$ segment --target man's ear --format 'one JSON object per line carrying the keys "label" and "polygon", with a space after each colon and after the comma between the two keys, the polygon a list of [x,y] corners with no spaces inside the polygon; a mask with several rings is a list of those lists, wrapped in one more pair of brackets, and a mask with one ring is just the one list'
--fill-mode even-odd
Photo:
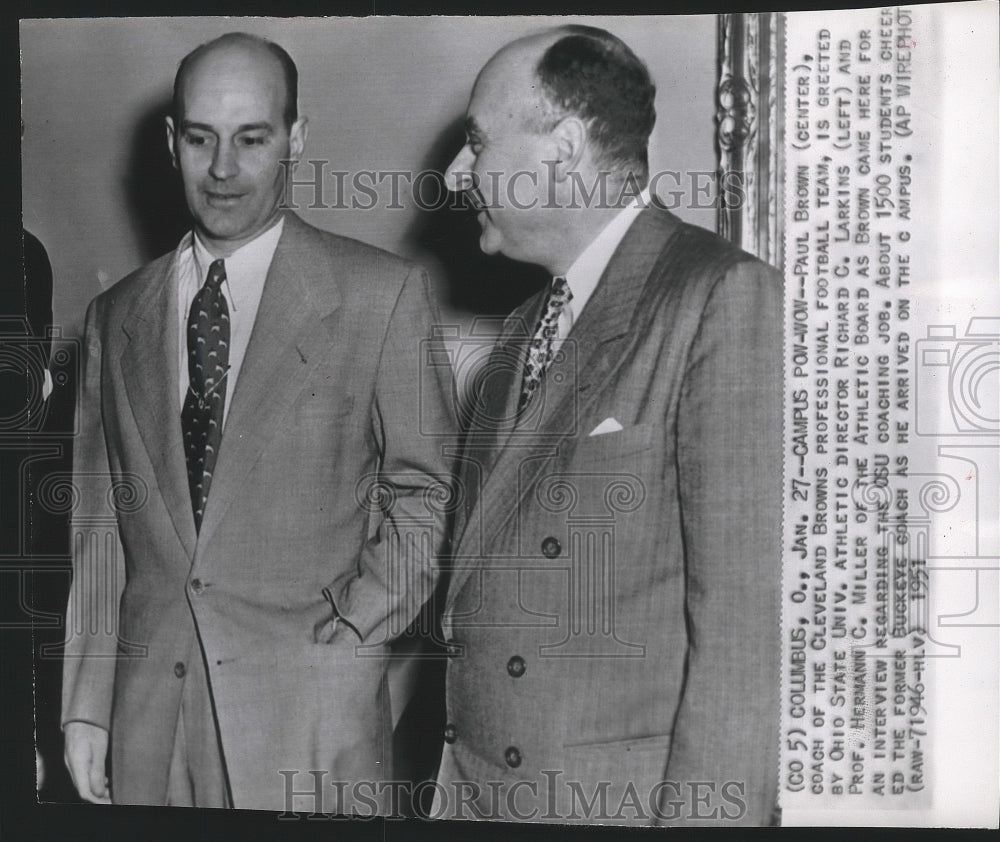
{"label": "man's ear", "polygon": [[167,116],[165,119],[168,148],[174,168],[179,168],[176,144],[176,128],[173,120],[171,116]]}
{"label": "man's ear", "polygon": [[556,145],[556,160],[554,168],[555,177],[557,181],[565,181],[571,172],[578,172],[588,143],[588,135],[586,123],[576,116],[567,116],[558,122],[551,132],[551,136]]}
{"label": "man's ear", "polygon": [[294,122],[291,128],[289,137],[290,145],[290,155],[293,160],[299,160],[304,150],[305,145],[308,133],[308,117],[302,116]]}

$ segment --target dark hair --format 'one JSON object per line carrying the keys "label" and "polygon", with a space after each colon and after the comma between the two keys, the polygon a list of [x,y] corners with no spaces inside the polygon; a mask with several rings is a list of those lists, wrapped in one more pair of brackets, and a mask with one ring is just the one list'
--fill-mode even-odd
{"label": "dark hair", "polygon": [[290,56],[281,46],[260,36],[239,32],[231,32],[223,35],[201,45],[184,57],[179,64],[174,81],[172,109],[175,121],[181,120],[181,89],[184,78],[194,61],[215,47],[232,43],[253,45],[264,48],[276,58],[281,67],[285,84],[285,106],[283,114],[286,129],[290,129],[298,118],[297,104],[298,94],[298,73],[296,65]]}
{"label": "dark hair", "polygon": [[536,68],[543,92],[554,110],[549,116],[551,128],[567,114],[573,114],[588,122],[590,137],[600,151],[599,162],[619,173],[631,172],[643,181],[648,175],[648,140],[655,122],[655,86],[645,65],[623,41],[603,29],[579,25],[568,25],[558,29],[567,33],[544,52]]}

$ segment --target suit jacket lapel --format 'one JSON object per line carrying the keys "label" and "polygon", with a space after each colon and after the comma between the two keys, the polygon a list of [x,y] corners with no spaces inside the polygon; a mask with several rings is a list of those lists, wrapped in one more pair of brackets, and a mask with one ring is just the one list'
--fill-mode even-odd
{"label": "suit jacket lapel", "polygon": [[462,508],[454,526],[456,542],[460,540],[478,504],[484,483],[514,430],[522,375],[526,361],[528,342],[541,314],[546,294],[544,289],[518,307],[499,331],[485,365],[467,387],[471,392],[471,413],[465,433],[458,469],[460,481],[465,489]]}
{"label": "suit jacket lapel", "polygon": [[[315,250],[308,241],[308,229],[294,214],[286,213],[283,231],[270,267],[242,368],[235,387],[198,542],[199,547],[206,545],[254,465],[315,366],[328,356],[328,349],[334,338],[326,320],[339,304],[334,267],[327,262],[308,259]],[[321,296],[314,291],[324,289]]]}
{"label": "suit jacket lapel", "polygon": [[498,347],[503,359],[511,366],[512,374],[506,394],[502,395],[501,416],[503,422],[497,429],[496,441],[497,455],[502,454],[510,437],[521,424],[517,414],[524,371],[527,361],[529,344],[541,317],[547,300],[548,288],[545,287],[525,303],[524,311],[515,317],[501,338]]}
{"label": "suit jacket lapel", "polygon": [[636,310],[644,298],[644,292],[658,262],[666,257],[664,246],[678,225],[676,217],[654,206],[638,216],[612,257],[580,318],[576,322],[564,347],[564,361],[552,366],[546,376],[546,398],[541,428],[563,436],[578,433],[584,435],[589,431],[575,431],[575,425],[582,417],[581,411],[588,394],[599,392],[599,386],[622,359],[624,350],[633,335]]}
{"label": "suit jacket lapel", "polygon": [[[564,344],[562,362],[554,362],[546,374],[543,393],[534,397],[545,401],[535,428],[522,426],[514,439],[508,436],[469,519],[479,518],[481,547],[490,548],[518,511],[521,500],[531,491],[539,475],[566,440],[588,433],[578,428],[588,408],[625,356],[635,312],[643,297],[643,291],[658,262],[664,258],[666,241],[678,228],[678,219],[656,206],[639,215],[616,250],[583,313]],[[449,590],[449,603],[459,592],[475,563],[459,562],[464,565],[457,570]],[[470,551],[459,543],[458,556]]]}
{"label": "suit jacket lapel", "polygon": [[[178,354],[178,331],[176,321],[176,285],[173,278],[175,259],[171,257],[151,269],[152,274],[148,286],[124,320],[122,329],[130,339],[121,359],[122,374],[133,414],[154,470],[157,486],[180,540],[189,556],[193,558],[196,538],[180,422]],[[177,410],[164,413],[164,406]]]}

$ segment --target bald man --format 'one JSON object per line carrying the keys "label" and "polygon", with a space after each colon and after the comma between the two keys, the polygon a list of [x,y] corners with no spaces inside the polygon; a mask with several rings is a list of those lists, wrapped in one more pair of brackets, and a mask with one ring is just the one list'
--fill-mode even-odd
{"label": "bald man", "polygon": [[[284,209],[288,161],[300,158],[306,139],[306,120],[297,113],[297,68],[283,48],[257,37],[232,33],[200,47],[181,61],[165,131],[194,225],[175,250],[128,276],[91,302],[86,321],[75,473],[80,502],[74,513],[74,581],[68,609],[62,714],[68,766],[80,795],[87,801],[339,812],[383,810],[387,802],[376,786],[392,770],[385,654],[388,642],[408,625],[432,591],[436,576],[432,554],[442,539],[450,467],[441,454],[453,428],[440,367],[418,368],[435,314],[424,273],[392,254],[315,229]],[[426,424],[415,430],[418,397]],[[111,779],[105,777],[110,743]]]}
{"label": "bald man", "polygon": [[775,813],[778,765],[782,286],[779,273],[709,232],[683,223],[649,196],[647,144],[655,119],[654,87],[645,66],[622,41],[604,30],[571,25],[514,42],[495,55],[478,75],[467,111],[467,141],[448,171],[453,186],[476,195],[483,251],[544,266],[554,281],[508,317],[476,393],[460,471],[464,503],[456,521],[454,561],[442,623],[448,642],[446,741],[436,794],[435,814],[463,818],[623,824],[767,824]]}

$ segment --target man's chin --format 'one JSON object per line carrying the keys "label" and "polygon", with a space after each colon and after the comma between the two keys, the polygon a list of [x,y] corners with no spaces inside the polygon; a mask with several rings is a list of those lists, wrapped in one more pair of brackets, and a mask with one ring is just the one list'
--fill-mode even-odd
{"label": "man's chin", "polygon": [[250,237],[263,230],[266,226],[256,221],[237,214],[214,211],[202,214],[199,219],[197,226],[204,235],[211,239],[219,241],[240,240]]}
{"label": "man's chin", "polygon": [[198,219],[199,227],[210,236],[218,238],[225,238],[232,235],[246,225],[246,221],[236,218],[235,214],[214,208],[204,208]]}

